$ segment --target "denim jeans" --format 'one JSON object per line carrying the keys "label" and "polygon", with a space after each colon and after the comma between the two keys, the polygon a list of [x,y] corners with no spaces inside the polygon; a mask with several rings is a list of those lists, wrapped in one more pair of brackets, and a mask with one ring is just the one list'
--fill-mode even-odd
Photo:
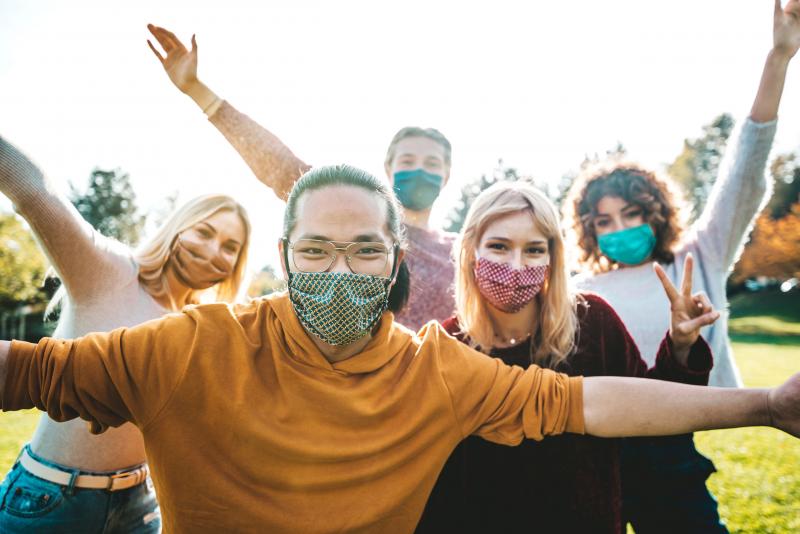
{"label": "denim jeans", "polygon": [[633,526],[637,534],[679,533],[684,534],[724,534],[728,532],[719,516],[717,502],[706,487],[706,479],[716,470],[712,462],[696,450],[692,434],[653,438],[628,438],[622,444],[623,515]]}
{"label": "denim jeans", "polygon": [[[46,534],[121,533],[146,534],[158,533],[161,529],[161,517],[150,478],[146,482],[128,489],[112,492],[106,490],[71,488],[41,479],[31,474],[16,462],[0,486],[0,532],[6,534],[29,533],[33,532]],[[75,471],[34,456],[28,448],[28,453],[35,459],[49,466],[72,473]]]}

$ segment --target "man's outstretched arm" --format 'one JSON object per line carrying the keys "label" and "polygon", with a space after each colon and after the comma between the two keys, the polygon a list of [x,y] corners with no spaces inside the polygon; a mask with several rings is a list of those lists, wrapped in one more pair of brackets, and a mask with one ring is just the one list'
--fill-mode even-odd
{"label": "man's outstretched arm", "polygon": [[704,387],[651,380],[616,377],[586,377],[583,382],[583,405],[586,434],[603,437],[653,436],[681,434],[695,431],[750,426],[772,426],[800,438],[800,373],[796,373],[780,387],[768,389],[743,389]]}
{"label": "man's outstretched arm", "polygon": [[3,399],[5,392],[5,384],[7,372],[7,361],[11,343],[7,341],[0,340],[0,399]]}

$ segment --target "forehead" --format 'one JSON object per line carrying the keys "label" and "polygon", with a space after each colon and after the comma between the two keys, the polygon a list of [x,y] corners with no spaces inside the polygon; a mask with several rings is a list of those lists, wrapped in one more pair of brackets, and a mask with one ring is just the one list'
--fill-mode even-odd
{"label": "forehead", "polygon": [[391,234],[388,228],[388,211],[386,203],[378,194],[359,187],[344,185],[334,185],[306,192],[298,201],[295,226],[290,236],[290,240],[301,238],[316,237],[334,241],[356,241],[363,240],[360,236],[373,235],[386,242],[391,242]]}
{"label": "forehead", "polygon": [[394,158],[405,156],[415,156],[419,158],[435,157],[444,161],[445,157],[445,148],[438,142],[427,137],[419,136],[403,138],[395,145],[394,154]]}
{"label": "forehead", "polygon": [[621,197],[609,195],[605,195],[597,202],[596,211],[600,214],[610,214],[618,212],[626,207],[629,203]]}
{"label": "forehead", "polygon": [[529,210],[524,210],[503,215],[495,219],[486,225],[480,239],[501,238],[522,242],[539,241],[547,241],[547,237],[536,222],[533,213]]}

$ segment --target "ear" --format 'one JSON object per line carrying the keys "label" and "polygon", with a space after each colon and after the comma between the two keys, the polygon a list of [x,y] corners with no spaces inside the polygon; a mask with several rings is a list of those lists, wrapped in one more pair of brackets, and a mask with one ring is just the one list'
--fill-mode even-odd
{"label": "ear", "polygon": [[390,284],[389,285],[390,288],[393,287],[397,280],[397,276],[399,272],[399,267],[403,261],[405,256],[406,251],[402,249],[400,249],[397,256],[397,272],[395,272],[394,276]]}
{"label": "ear", "polygon": [[289,268],[285,261],[286,256],[284,253],[284,243],[283,239],[278,239],[278,249],[280,261],[281,268],[284,279],[288,280],[288,276]]}

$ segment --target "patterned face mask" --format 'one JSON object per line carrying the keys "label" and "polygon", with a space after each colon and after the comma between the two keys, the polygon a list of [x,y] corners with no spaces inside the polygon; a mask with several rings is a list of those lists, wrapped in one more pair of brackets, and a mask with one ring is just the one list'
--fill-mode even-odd
{"label": "patterned face mask", "polygon": [[324,342],[331,345],[345,345],[355,342],[368,334],[387,307],[390,279],[376,276],[343,272],[318,272],[314,273],[292,272],[289,277],[289,294],[295,313],[303,325],[312,333]]}
{"label": "patterned face mask", "polygon": [[509,264],[496,262],[483,258],[478,258],[474,270],[475,275],[480,292],[493,306],[507,313],[516,313],[535,297],[541,290],[549,272],[549,265],[528,266],[521,269],[514,269]]}

